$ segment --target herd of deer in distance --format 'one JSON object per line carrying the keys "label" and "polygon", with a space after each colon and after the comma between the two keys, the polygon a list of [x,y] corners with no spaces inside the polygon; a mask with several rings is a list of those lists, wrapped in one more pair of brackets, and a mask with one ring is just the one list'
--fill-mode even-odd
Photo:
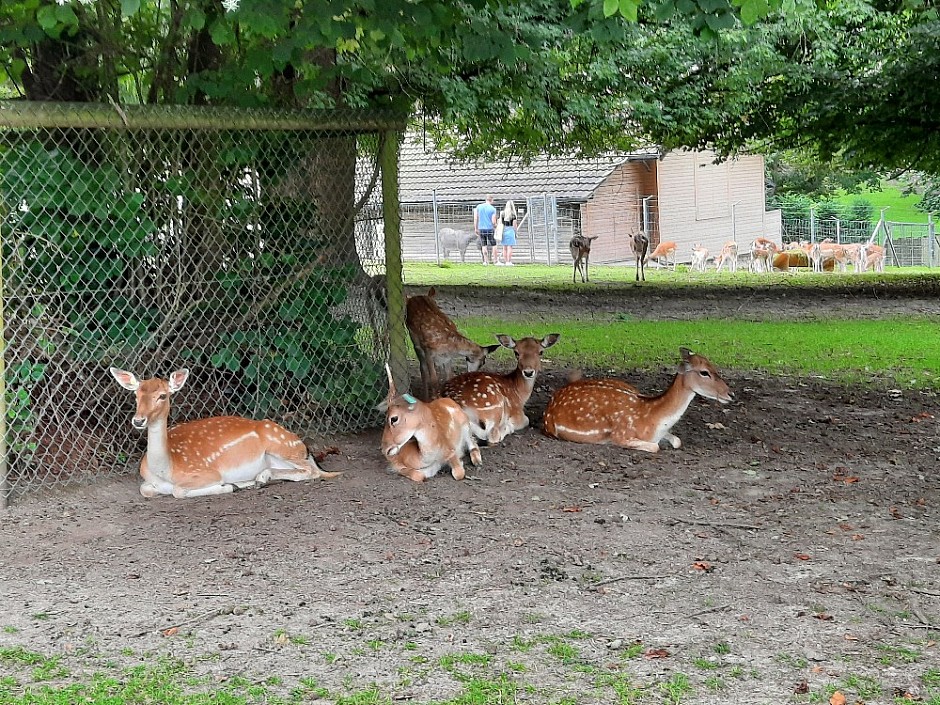
{"label": "herd of deer in distance", "polygon": [[[458,481],[466,476],[463,459],[468,453],[474,466],[482,463],[480,441],[491,447],[530,425],[525,410],[540,370],[543,352],[558,342],[561,335],[552,332],[540,339],[496,334],[496,344],[482,346],[463,336],[437,303],[433,286],[426,294],[409,296],[406,305],[406,325],[419,362],[422,398],[398,390],[387,364],[389,390],[383,405],[386,417],[380,449],[391,470],[418,483],[427,480],[447,466]],[[147,432],[147,449],[140,465],[140,491],[143,496],[172,495],[178,498],[222,494],[279,480],[299,481],[339,475],[321,469],[300,438],[277,423],[229,416],[200,419],[168,428],[171,395],[183,388],[190,371],[175,370],[166,380],[155,378],[139,381],[133,373],[112,367],[110,372],[121,386],[135,393],[137,406],[131,425]],[[615,378],[583,379],[577,371],[551,396],[544,411],[543,432],[552,438],[579,443],[606,444],[655,453],[663,440],[677,450],[682,441],[670,432],[697,394],[727,405],[734,397],[714,365],[705,357],[680,347],[680,363],[670,386],[661,394],[647,395],[628,383]],[[810,266],[816,271],[844,269],[851,263],[858,272],[870,269],[883,272],[885,249],[875,244],[798,243],[785,249],[760,236],[751,243],[749,268],[756,273]],[[654,259],[663,267],[676,267],[676,242],[662,242],[649,253],[650,238],[642,230],[632,237],[637,281],[645,280],[645,263]],[[593,236],[575,235],[569,244],[574,264],[573,280],[589,281],[588,265]],[[481,370],[489,354],[502,347],[512,350],[518,362],[512,372],[500,373]],[[715,259],[717,270],[737,271],[739,255],[737,243],[728,241]],[[710,255],[705,246],[693,245],[690,271],[704,271]],[[466,365],[467,372],[453,375],[456,362]]]}

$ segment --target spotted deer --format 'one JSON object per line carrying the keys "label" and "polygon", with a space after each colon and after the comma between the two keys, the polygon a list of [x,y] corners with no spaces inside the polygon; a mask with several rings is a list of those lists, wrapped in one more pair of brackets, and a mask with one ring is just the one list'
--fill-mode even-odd
{"label": "spotted deer", "polygon": [[752,243],[750,250],[751,260],[750,267],[751,271],[756,273],[765,272],[771,272],[773,267],[773,260],[774,256],[780,248],[775,242],[759,235]]}
{"label": "spotted deer", "polygon": [[696,394],[726,404],[733,400],[733,395],[715,367],[704,356],[695,354],[686,348],[679,348],[682,359],[674,380],[666,391],[656,396],[643,395],[629,383],[614,379],[582,379],[571,382],[554,393],[545,409],[544,430],[547,435],[560,439],[580,443],[607,444],[654,453],[658,452],[660,440],[665,440],[675,449],[681,448],[681,440],[669,431],[681,418]]}
{"label": "spotted deer", "polygon": [[539,340],[529,337],[517,340],[507,335],[496,335],[501,345],[513,350],[517,359],[517,368],[511,372],[503,374],[482,371],[470,372],[455,377],[443,387],[442,395],[457,401],[470,419],[471,429],[478,438],[496,444],[515,431],[523,429],[529,425],[529,420],[525,413],[524,408],[532,394],[537,375],[541,368],[542,353],[557,342],[561,335],[552,333]]}
{"label": "spotted deer", "polygon": [[716,272],[720,272],[727,263],[729,273],[736,273],[738,262],[738,244],[734,241],[726,241],[723,246],[716,261]]}
{"label": "spotted deer", "polygon": [[381,442],[382,452],[395,472],[416,482],[422,482],[436,475],[445,465],[450,467],[452,476],[461,481],[465,475],[462,456],[469,451],[471,462],[475,465],[481,465],[481,454],[470,427],[469,419],[458,403],[451,399],[441,398],[425,403],[408,394],[398,394],[388,365],[386,365],[389,383],[389,393],[385,402],[386,420]]}
{"label": "spotted deer", "polygon": [[113,367],[109,371],[120,385],[136,394],[137,407],[131,425],[148,433],[147,451],[140,465],[141,484],[139,489],[142,496],[170,495],[181,498],[230,493],[235,489],[259,486],[273,480],[296,481],[334,477],[340,474],[321,470],[298,436],[269,420],[260,421],[232,416],[210,417],[167,428],[171,395],[182,388],[190,374],[186,368],[173,372],[167,380],[156,378],[139,381],[133,373]]}
{"label": "spotted deer", "polygon": [[668,268],[671,265],[674,272],[676,268],[676,258],[677,244],[672,241],[664,241],[659,243],[649,256],[649,260],[655,260],[661,266]]}
{"label": "spotted deer", "polygon": [[636,281],[645,281],[645,262],[649,248],[650,241],[648,235],[642,230],[634,234],[632,240],[632,249],[636,259]]}
{"label": "spotted deer", "polygon": [[689,273],[697,271],[704,273],[706,271],[709,252],[705,246],[697,242],[692,249],[692,258]]}
{"label": "spotted deer", "polygon": [[[436,395],[440,384],[450,379],[453,373],[453,363],[460,358],[466,361],[468,371],[476,371],[485,363],[487,355],[498,349],[500,345],[481,346],[463,336],[449,317],[442,311],[435,300],[436,290],[431,286],[427,295],[409,296],[406,306],[406,324],[418,358],[425,400],[429,400]],[[442,379],[437,374],[440,369]]]}
{"label": "spotted deer", "polygon": [[589,274],[588,269],[590,252],[593,241],[599,236],[592,236],[576,235],[569,241],[569,248],[574,261],[573,278],[575,284],[577,276],[580,272],[582,283],[589,282]]}

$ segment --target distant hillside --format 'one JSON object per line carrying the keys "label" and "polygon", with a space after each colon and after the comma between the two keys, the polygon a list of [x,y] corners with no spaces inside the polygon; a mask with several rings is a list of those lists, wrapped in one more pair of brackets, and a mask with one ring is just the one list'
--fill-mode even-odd
{"label": "distant hillside", "polygon": [[871,192],[864,192],[860,194],[849,194],[833,199],[844,204],[849,204],[860,196],[872,203],[874,210],[873,219],[877,221],[882,207],[889,206],[885,214],[887,220],[897,222],[924,223],[928,222],[927,214],[916,209],[915,205],[920,199],[919,195],[913,195],[904,196],[899,188],[885,185],[881,191]]}

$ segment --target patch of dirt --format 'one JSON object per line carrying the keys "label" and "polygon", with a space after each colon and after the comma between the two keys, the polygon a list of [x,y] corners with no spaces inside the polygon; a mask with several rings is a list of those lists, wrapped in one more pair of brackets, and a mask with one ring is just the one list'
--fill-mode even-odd
{"label": "patch of dirt", "polygon": [[[726,371],[736,401],[725,407],[698,399],[674,429],[684,447],[654,455],[552,440],[539,433],[542,407],[565,373],[548,368],[528,408],[534,425],[483,451],[484,464],[459,483],[446,474],[420,485],[388,474],[379,452],[379,430],[333,441],[341,453],[326,457],[323,469],[344,471],[337,480],[285,484],[200,500],[142,499],[133,476],[25,500],[0,515],[0,647],[21,646],[60,659],[74,679],[112,664],[151,663],[162,654],[181,658],[196,672],[222,682],[239,675],[258,683],[279,674],[284,694],[308,676],[335,696],[376,685],[382,695],[405,701],[439,701],[465,693],[470,675],[509,683],[520,703],[662,702],[687,677],[682,703],[777,703],[837,687],[852,701],[891,702],[895,693],[924,696],[940,650],[940,486],[937,394],[840,387],[818,379],[770,378]],[[701,307],[701,298],[636,295],[541,296],[547,311],[622,310],[668,318]],[[672,364],[656,373],[623,375],[645,391],[663,390],[671,378]],[[484,310],[465,292],[447,290],[438,297],[448,312]],[[720,296],[704,304],[725,313],[756,300]],[[858,297],[843,300],[861,317],[885,301]],[[896,301],[939,309],[929,298],[892,297]],[[783,300],[768,294],[756,303],[779,308]],[[819,303],[815,297],[792,303],[796,312]],[[535,299],[513,293],[524,311]],[[639,689],[635,700],[624,699],[627,687]]]}

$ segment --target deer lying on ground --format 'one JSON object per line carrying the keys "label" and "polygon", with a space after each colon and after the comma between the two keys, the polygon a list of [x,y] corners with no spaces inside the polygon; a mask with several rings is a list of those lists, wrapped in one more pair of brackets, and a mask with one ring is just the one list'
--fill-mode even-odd
{"label": "deer lying on ground", "polygon": [[581,273],[582,284],[589,281],[588,265],[592,242],[599,236],[592,236],[576,235],[569,241],[569,248],[574,261],[573,278],[573,283],[575,283],[577,274]]}
{"label": "deer lying on ground", "polygon": [[685,412],[696,394],[727,404],[733,396],[716,368],[703,356],[694,354],[686,348],[680,348],[682,361],[670,387],[658,396],[643,395],[632,385],[616,379],[588,379],[576,380],[561,388],[551,398],[544,414],[544,430],[547,435],[564,440],[581,443],[607,444],[654,453],[658,452],[660,441],[666,439],[674,449],[681,448],[681,440],[669,431]]}
{"label": "deer lying on ground", "polygon": [[517,368],[510,373],[502,374],[479,371],[456,376],[443,387],[442,395],[458,402],[470,420],[471,429],[478,438],[496,444],[512,433],[528,426],[529,420],[525,413],[524,408],[532,393],[537,375],[541,368],[541,358],[543,351],[556,343],[561,335],[554,333],[546,336],[540,341],[530,337],[516,340],[507,335],[496,335],[502,345],[514,351],[517,359]]}
{"label": "deer lying on ground", "polygon": [[716,261],[716,272],[720,272],[725,264],[727,264],[729,272],[736,273],[738,261],[738,244],[733,241],[727,241],[723,246]]}
{"label": "deer lying on ground", "polygon": [[659,243],[649,256],[649,260],[655,260],[660,266],[664,266],[668,268],[671,265],[674,272],[676,268],[676,256],[677,246],[675,242],[671,241],[664,241]]}
{"label": "deer lying on ground", "polygon": [[708,249],[698,242],[692,247],[692,258],[689,273],[696,271],[705,272],[706,270],[709,253]]}
{"label": "deer lying on ground", "polygon": [[398,395],[388,364],[386,366],[389,382],[389,392],[386,401],[386,420],[381,443],[382,451],[394,471],[416,482],[421,482],[434,476],[446,465],[450,466],[452,476],[459,481],[466,476],[462,458],[469,449],[472,464],[479,466],[482,461],[480,451],[471,431],[469,419],[456,401],[444,398],[425,403],[408,394]]}
{"label": "deer lying on ground", "polygon": [[185,368],[172,373],[167,380],[156,378],[139,381],[133,373],[112,367],[110,372],[121,386],[136,393],[137,407],[131,425],[148,433],[148,447],[140,466],[142,481],[140,492],[143,496],[170,495],[179,498],[230,493],[236,488],[259,486],[273,480],[296,481],[334,477],[339,474],[321,470],[298,436],[269,420],[259,421],[238,417],[214,417],[192,421],[167,429],[171,395],[183,387],[190,372]]}
{"label": "deer lying on ground", "polygon": [[[468,371],[476,371],[485,363],[487,355],[499,348],[498,344],[481,346],[463,336],[449,317],[440,309],[435,300],[436,290],[432,286],[426,295],[408,297],[406,308],[406,324],[418,358],[425,399],[429,400],[437,394],[439,385],[452,377],[454,360],[465,359]],[[439,381],[438,370],[442,373]]]}
{"label": "deer lying on ground", "polygon": [[649,236],[642,230],[634,234],[632,240],[632,249],[636,259],[636,281],[645,281],[645,262],[649,247]]}

